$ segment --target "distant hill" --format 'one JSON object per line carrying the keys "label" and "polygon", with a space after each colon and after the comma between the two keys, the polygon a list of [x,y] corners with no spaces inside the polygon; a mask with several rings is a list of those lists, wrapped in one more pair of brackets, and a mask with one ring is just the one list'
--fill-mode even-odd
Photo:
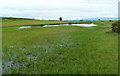
{"label": "distant hill", "polygon": [[[101,20],[118,20],[118,18],[114,17],[103,17],[99,18],[85,18],[81,19],[69,20],[72,21],[81,21],[79,20],[87,21],[85,20],[90,21],[96,21],[100,19]],[[120,21],[120,18],[119,19]]]}

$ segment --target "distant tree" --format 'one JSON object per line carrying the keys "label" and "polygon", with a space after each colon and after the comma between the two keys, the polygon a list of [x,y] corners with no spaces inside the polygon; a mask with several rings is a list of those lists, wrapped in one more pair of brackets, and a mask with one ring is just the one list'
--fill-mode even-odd
{"label": "distant tree", "polygon": [[98,21],[101,21],[101,19],[98,19]]}
{"label": "distant tree", "polygon": [[82,21],[84,20],[79,20]]}
{"label": "distant tree", "polygon": [[62,17],[60,17],[59,20],[62,21]]}
{"label": "distant tree", "polygon": [[111,22],[112,22],[112,20],[108,20]]}

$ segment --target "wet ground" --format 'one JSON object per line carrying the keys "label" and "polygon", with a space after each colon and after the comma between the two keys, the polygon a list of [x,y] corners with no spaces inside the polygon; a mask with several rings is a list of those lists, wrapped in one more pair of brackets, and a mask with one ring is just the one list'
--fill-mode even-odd
{"label": "wet ground", "polygon": [[[44,25],[44,26],[36,26],[36,27],[56,27],[56,26],[80,26],[80,27],[92,27],[92,26],[97,26],[95,24],[60,24],[60,25]],[[25,29],[25,28],[32,28],[32,26],[22,26],[17,29]],[[35,26],[34,27],[35,27]]]}

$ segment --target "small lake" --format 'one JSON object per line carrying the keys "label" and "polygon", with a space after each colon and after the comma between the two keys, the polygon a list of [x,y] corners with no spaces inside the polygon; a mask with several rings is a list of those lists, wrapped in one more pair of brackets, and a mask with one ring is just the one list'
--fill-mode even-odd
{"label": "small lake", "polygon": [[22,26],[17,29],[20,29],[31,28],[31,26]]}
{"label": "small lake", "polygon": [[[88,27],[97,26],[94,24],[61,24],[57,25],[50,25],[38,26],[33,26],[34,27],[50,27],[63,26],[75,26],[84,27]],[[32,28],[32,26],[21,26],[22,27],[17,28],[20,29]]]}

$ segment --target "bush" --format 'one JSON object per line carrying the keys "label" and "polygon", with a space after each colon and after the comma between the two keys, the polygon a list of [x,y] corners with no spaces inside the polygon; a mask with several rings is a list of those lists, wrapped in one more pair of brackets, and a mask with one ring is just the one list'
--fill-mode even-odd
{"label": "bush", "polygon": [[112,31],[120,33],[120,21],[113,23],[111,29],[112,27]]}
{"label": "bush", "polygon": [[109,22],[112,22],[112,20],[109,20]]}

